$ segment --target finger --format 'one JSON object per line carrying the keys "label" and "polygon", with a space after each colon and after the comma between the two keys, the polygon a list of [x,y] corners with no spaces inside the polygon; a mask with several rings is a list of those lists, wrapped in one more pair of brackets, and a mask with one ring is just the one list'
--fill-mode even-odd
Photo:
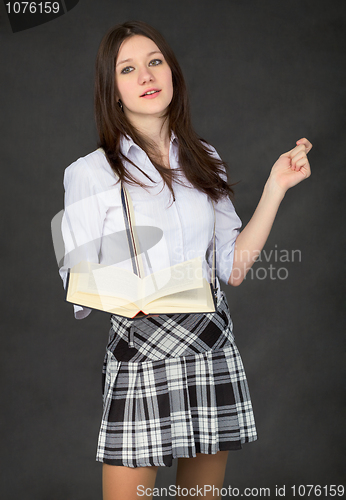
{"label": "finger", "polygon": [[302,138],[297,141],[296,142],[297,145],[299,145],[303,144],[306,148],[306,152],[309,152],[312,148],[313,147],[311,143],[308,139],[304,138]]}
{"label": "finger", "polygon": [[302,152],[306,153],[306,148],[304,144],[300,144],[302,145],[299,145],[294,148],[286,153],[285,152],[282,156],[290,157],[291,159],[297,154],[302,151]]}
{"label": "finger", "polygon": [[296,162],[294,167],[292,167],[294,171],[295,170],[298,171],[304,167],[307,167],[305,166],[309,165],[308,159],[305,157],[300,159]]}
{"label": "finger", "polygon": [[307,157],[305,152],[305,148],[304,150],[301,150],[291,158],[291,167],[295,168],[297,162],[304,158],[305,160],[306,161],[307,161]]}
{"label": "finger", "polygon": [[291,169],[297,172],[299,172],[306,178],[308,178],[311,174],[310,166],[309,162],[307,158],[301,158],[297,163],[295,167]]}
{"label": "finger", "polygon": [[285,153],[281,156],[294,156],[298,150],[297,148],[299,148],[304,149],[307,154],[312,148],[312,144],[305,138],[303,138],[296,141],[296,147]]}

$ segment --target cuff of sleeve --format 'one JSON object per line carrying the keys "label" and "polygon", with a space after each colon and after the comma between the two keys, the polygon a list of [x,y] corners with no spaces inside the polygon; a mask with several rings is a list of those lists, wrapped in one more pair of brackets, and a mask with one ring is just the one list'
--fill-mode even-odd
{"label": "cuff of sleeve", "polygon": [[227,253],[227,257],[223,259],[221,259],[221,261],[218,267],[218,275],[221,280],[226,284],[228,285],[228,282],[233,268],[234,256],[234,251],[235,243],[233,243],[231,251]]}
{"label": "cuff of sleeve", "polygon": [[78,305],[73,305],[74,309],[74,315],[76,319],[83,319],[85,318],[90,314],[92,310],[90,308],[86,308]]}

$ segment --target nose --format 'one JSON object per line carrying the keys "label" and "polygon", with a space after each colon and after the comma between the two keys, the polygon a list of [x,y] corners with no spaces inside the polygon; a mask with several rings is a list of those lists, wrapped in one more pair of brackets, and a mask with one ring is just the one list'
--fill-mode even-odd
{"label": "nose", "polygon": [[145,66],[143,66],[140,70],[138,76],[139,85],[140,84],[144,84],[150,81],[153,81],[154,79],[153,73],[152,72],[149,67]]}

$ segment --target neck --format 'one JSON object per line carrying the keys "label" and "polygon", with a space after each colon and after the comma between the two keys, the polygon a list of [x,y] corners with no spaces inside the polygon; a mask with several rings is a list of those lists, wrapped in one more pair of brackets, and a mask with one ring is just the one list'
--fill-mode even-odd
{"label": "neck", "polygon": [[168,118],[159,118],[155,116],[146,116],[139,120],[134,120],[128,117],[131,121],[132,125],[137,129],[140,134],[154,144],[158,151],[164,156],[168,154],[170,142],[170,133],[168,123]]}

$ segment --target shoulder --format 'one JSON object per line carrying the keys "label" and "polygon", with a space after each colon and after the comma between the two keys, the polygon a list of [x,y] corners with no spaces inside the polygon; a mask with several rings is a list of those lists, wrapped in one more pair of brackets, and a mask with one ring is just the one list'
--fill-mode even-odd
{"label": "shoulder", "polygon": [[200,139],[200,141],[203,147],[208,153],[210,156],[218,160],[220,160],[222,161],[220,156],[217,151],[215,147],[203,139]]}
{"label": "shoulder", "polygon": [[216,149],[216,148],[206,141],[201,139],[201,142],[203,146],[206,150],[210,157],[214,158],[213,159],[217,160],[217,163],[221,169],[220,175],[222,179],[226,182],[227,182],[227,172],[226,167],[224,162],[218,153]]}
{"label": "shoulder", "polygon": [[104,190],[112,187],[116,184],[117,179],[107,160],[105,155],[101,149],[98,149],[84,156],[79,158],[72,163],[65,169],[64,176],[64,184],[65,188],[72,184],[78,183],[80,185],[87,185],[92,186],[97,190],[99,189]]}

